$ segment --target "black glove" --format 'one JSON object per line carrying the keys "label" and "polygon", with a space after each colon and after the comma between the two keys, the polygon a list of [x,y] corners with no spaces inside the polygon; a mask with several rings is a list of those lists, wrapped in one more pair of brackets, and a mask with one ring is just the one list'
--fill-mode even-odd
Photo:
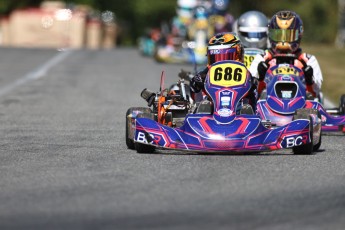
{"label": "black glove", "polygon": [[194,76],[191,81],[191,85],[190,85],[193,92],[196,93],[200,92],[204,85],[204,83],[201,76],[199,74],[195,76]]}
{"label": "black glove", "polygon": [[258,66],[259,81],[263,81],[265,77],[267,71],[269,67],[267,63],[263,61],[259,63]]}
{"label": "black glove", "polygon": [[306,84],[308,85],[312,85],[313,83],[313,68],[310,66],[308,65],[303,68],[303,69],[305,77]]}

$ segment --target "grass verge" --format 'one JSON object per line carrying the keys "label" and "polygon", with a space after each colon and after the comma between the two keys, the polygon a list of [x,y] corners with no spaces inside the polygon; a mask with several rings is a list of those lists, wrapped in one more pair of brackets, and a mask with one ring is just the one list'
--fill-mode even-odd
{"label": "grass verge", "polygon": [[314,55],[317,59],[320,65],[324,79],[322,87],[322,90],[325,96],[335,104],[338,105],[340,96],[345,93],[345,48],[341,49],[335,47],[331,45],[324,45],[316,44],[312,45],[303,45],[303,51]]}

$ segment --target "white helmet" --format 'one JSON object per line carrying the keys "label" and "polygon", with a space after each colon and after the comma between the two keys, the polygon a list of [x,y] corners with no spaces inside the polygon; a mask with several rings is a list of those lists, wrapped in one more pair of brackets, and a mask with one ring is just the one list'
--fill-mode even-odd
{"label": "white helmet", "polygon": [[179,6],[177,7],[182,7],[193,8],[197,6],[198,1],[196,0],[178,0],[177,4]]}
{"label": "white helmet", "polygon": [[194,9],[197,5],[197,0],[178,0],[177,3],[177,15],[182,18],[191,18],[193,17],[193,13]]}
{"label": "white helmet", "polygon": [[253,48],[266,49],[268,44],[268,18],[262,13],[258,11],[248,11],[240,16],[237,21],[237,32],[240,39],[245,48]]}

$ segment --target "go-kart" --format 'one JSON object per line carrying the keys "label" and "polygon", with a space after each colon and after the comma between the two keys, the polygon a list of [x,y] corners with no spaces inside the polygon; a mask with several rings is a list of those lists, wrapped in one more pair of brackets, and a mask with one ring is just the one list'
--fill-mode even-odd
{"label": "go-kart", "polygon": [[[181,41],[183,42],[178,42],[174,44],[164,45],[157,45],[154,55],[155,61],[163,63],[180,64],[184,63],[191,64],[195,63],[199,65],[203,65],[207,63],[207,58],[205,54],[207,50],[206,43],[205,41],[200,45],[194,41]],[[205,39],[205,37],[202,38]]]}
{"label": "go-kart", "polygon": [[223,61],[215,63],[211,66],[205,80],[205,90],[210,100],[212,107],[210,112],[197,108],[190,113],[186,113],[183,124],[178,127],[174,127],[164,124],[155,117],[155,113],[147,109],[148,110],[133,113],[133,109],[128,110],[126,116],[127,123],[126,128],[126,140],[127,146],[131,149],[136,149],[138,153],[153,152],[157,148],[177,150],[182,150],[209,153],[250,152],[254,152],[271,151],[280,149],[291,148],[295,154],[313,154],[313,147],[319,143],[321,132],[321,122],[315,114],[315,110],[310,110],[302,109],[297,112],[293,120],[287,124],[277,128],[272,129],[257,115],[250,109],[243,99],[250,89],[251,85],[251,78],[249,72],[242,63],[234,61]]}
{"label": "go-kart", "polygon": [[345,122],[344,110],[345,106],[345,94],[341,98],[341,102],[339,108],[330,110],[326,110],[320,102],[313,100],[306,92],[306,88],[304,76],[304,72],[296,66],[289,64],[280,64],[270,68],[267,72],[265,77],[266,89],[262,94],[257,104],[257,112],[263,120],[265,120],[267,124],[273,128],[283,126],[292,121],[296,110],[301,109],[312,109],[317,111],[317,115],[322,121],[322,132],[339,131],[345,132],[344,126]]}
{"label": "go-kart", "polygon": [[210,29],[208,22],[207,14],[205,8],[201,6],[195,9],[196,13],[192,24],[188,26],[188,38],[185,39],[177,37],[173,37],[168,44],[164,45],[157,45],[155,52],[154,57],[157,62],[170,63],[183,63],[198,64],[203,65],[207,63],[207,59],[206,55],[207,49],[207,42],[210,35],[209,31]]}

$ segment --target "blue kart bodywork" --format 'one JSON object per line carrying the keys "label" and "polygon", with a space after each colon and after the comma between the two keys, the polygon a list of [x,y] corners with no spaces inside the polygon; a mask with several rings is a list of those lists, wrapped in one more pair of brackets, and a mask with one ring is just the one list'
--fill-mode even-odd
{"label": "blue kart bodywork", "polygon": [[285,148],[291,148],[297,145],[310,143],[311,140],[309,126],[309,120],[296,120],[285,126],[275,129],[268,129],[261,123],[261,119],[256,116],[244,115],[236,117],[231,123],[226,125],[217,123],[211,115],[192,114],[187,116],[185,124],[179,128],[173,128],[162,125],[148,118],[138,118],[136,121],[136,126],[135,141],[138,142],[168,149],[173,149],[194,151],[203,152],[231,152],[270,151]]}
{"label": "blue kart bodywork", "polygon": [[133,117],[133,125],[134,133],[133,140],[137,146],[148,146],[166,149],[183,150],[214,153],[219,152],[253,152],[270,151],[289,148],[299,148],[302,146],[317,144],[321,129],[317,117],[312,116],[302,119],[298,119],[290,122],[280,127],[274,129],[267,127],[260,117],[255,114],[239,114],[237,107],[243,103],[243,97],[249,92],[251,85],[251,80],[249,72],[242,63],[234,61],[224,61],[213,64],[210,68],[205,81],[205,91],[213,103],[213,110],[212,114],[190,114],[186,116],[184,123],[180,128],[174,128],[163,125],[152,119],[147,118]]}
{"label": "blue kart bodywork", "polygon": [[345,115],[337,115],[337,116],[329,114],[320,102],[312,100],[307,100],[306,89],[304,78],[304,74],[302,70],[295,66],[287,64],[283,64],[272,67],[268,70],[265,78],[266,86],[266,96],[258,101],[257,106],[257,111],[261,118],[264,120],[270,121],[273,126],[282,126],[292,121],[295,111],[302,108],[309,109],[315,109],[319,111],[322,122],[322,131],[325,132],[344,131],[345,119]]}

